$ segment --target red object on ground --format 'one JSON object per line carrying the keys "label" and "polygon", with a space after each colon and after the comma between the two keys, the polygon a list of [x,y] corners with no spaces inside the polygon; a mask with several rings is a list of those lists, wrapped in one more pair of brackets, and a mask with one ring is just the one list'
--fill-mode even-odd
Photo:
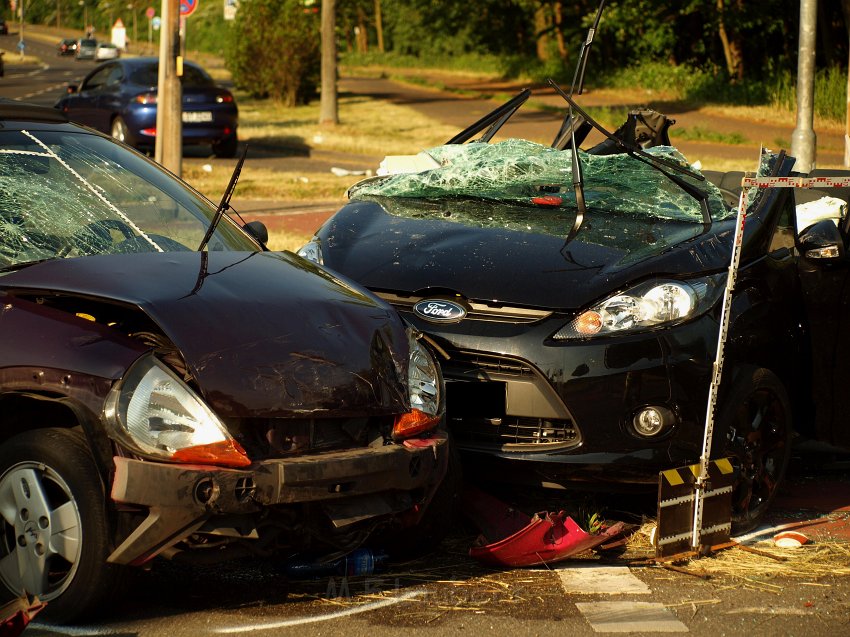
{"label": "red object on ground", "polygon": [[553,206],[551,207],[560,206],[563,204],[563,200],[561,197],[553,195],[546,195],[542,196],[532,197],[532,203],[542,206]]}
{"label": "red object on ground", "polygon": [[33,598],[31,601],[28,597],[24,596],[7,603],[0,607],[0,637],[16,637],[21,634],[29,623],[35,616],[39,612],[44,608],[46,604],[39,602],[38,598]]}
{"label": "red object on ground", "polygon": [[624,525],[618,522],[599,534],[591,535],[580,528],[576,522],[563,511],[557,513],[541,512],[532,517],[508,506],[496,498],[472,487],[467,487],[464,492],[464,510],[483,532],[469,552],[470,556],[487,564],[512,567],[537,565],[556,562],[586,551],[610,541],[624,530]]}

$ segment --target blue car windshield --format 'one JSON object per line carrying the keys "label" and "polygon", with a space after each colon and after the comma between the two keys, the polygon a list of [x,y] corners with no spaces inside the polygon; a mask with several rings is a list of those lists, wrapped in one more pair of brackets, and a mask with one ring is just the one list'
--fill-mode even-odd
{"label": "blue car windshield", "polygon": [[[215,212],[215,207],[201,195],[144,157],[104,137],[80,131],[9,131],[0,131],[0,268],[44,259],[115,253],[188,251],[197,250]],[[212,250],[256,251],[260,247],[226,216],[218,226],[206,249]]]}

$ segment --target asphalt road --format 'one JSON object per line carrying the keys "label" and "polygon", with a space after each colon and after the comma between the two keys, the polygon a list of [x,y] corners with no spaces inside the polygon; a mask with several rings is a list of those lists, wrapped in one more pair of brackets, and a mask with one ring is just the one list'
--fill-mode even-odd
{"label": "asphalt road", "polygon": [[[850,525],[850,483],[845,465],[829,465],[821,455],[798,464],[769,525],[801,524],[816,542],[782,563],[735,549],[731,566],[718,568],[706,559],[689,563],[690,574],[633,562],[652,553],[648,546],[638,544],[620,557],[592,554],[549,568],[496,570],[477,565],[466,554],[476,534],[462,523],[437,553],[411,563],[393,564],[388,572],[365,578],[328,578],[316,581],[288,582],[274,561],[259,560],[209,568],[188,567],[164,562],[139,575],[135,583],[97,622],[84,625],[47,627],[37,622],[27,630],[26,635],[168,635],[172,637],[207,635],[337,635],[375,637],[400,633],[436,635],[457,634],[531,635],[561,633],[584,636],[601,632],[629,632],[633,634],[690,633],[697,635],[850,635],[850,575],[850,544],[844,534]],[[0,96],[52,106],[68,82],[77,82],[94,65],[56,56],[53,45],[28,39],[27,53],[42,56],[43,65],[20,67],[7,58],[7,74],[0,82]],[[600,500],[598,505],[612,519],[638,520],[641,514],[653,514],[652,497]],[[518,506],[534,510],[569,508],[586,495],[558,492],[520,495]],[[826,567],[816,571],[808,564],[819,549],[834,550]],[[0,47],[14,49],[15,34],[0,39]],[[831,495],[831,499],[812,509],[817,495]],[[741,574],[740,567],[760,559],[753,570]],[[693,575],[705,568],[712,574],[706,579]]]}

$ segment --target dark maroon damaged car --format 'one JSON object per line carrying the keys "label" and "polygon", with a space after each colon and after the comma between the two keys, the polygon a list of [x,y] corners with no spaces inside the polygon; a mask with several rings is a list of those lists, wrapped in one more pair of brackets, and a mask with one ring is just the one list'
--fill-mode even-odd
{"label": "dark maroon damaged car", "polygon": [[0,491],[0,581],[13,596],[25,591],[47,603],[46,617],[66,621],[95,610],[133,566],[157,557],[214,560],[306,550],[328,552],[353,550],[372,535],[425,544],[439,536],[453,492],[447,487],[448,445],[443,428],[442,378],[427,348],[388,305],[348,281],[290,253],[270,253],[249,233],[224,216],[203,250],[198,250],[216,212],[210,202],[145,158],[105,136],[70,123],[56,110],[0,104]]}

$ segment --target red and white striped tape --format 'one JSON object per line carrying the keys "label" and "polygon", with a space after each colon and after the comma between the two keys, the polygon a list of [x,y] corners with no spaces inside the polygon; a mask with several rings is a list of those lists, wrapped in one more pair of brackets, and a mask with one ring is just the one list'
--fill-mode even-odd
{"label": "red and white striped tape", "polygon": [[808,178],[798,177],[746,177],[742,179],[742,187],[771,188],[850,188],[850,176],[846,177],[826,177],[819,177]]}

